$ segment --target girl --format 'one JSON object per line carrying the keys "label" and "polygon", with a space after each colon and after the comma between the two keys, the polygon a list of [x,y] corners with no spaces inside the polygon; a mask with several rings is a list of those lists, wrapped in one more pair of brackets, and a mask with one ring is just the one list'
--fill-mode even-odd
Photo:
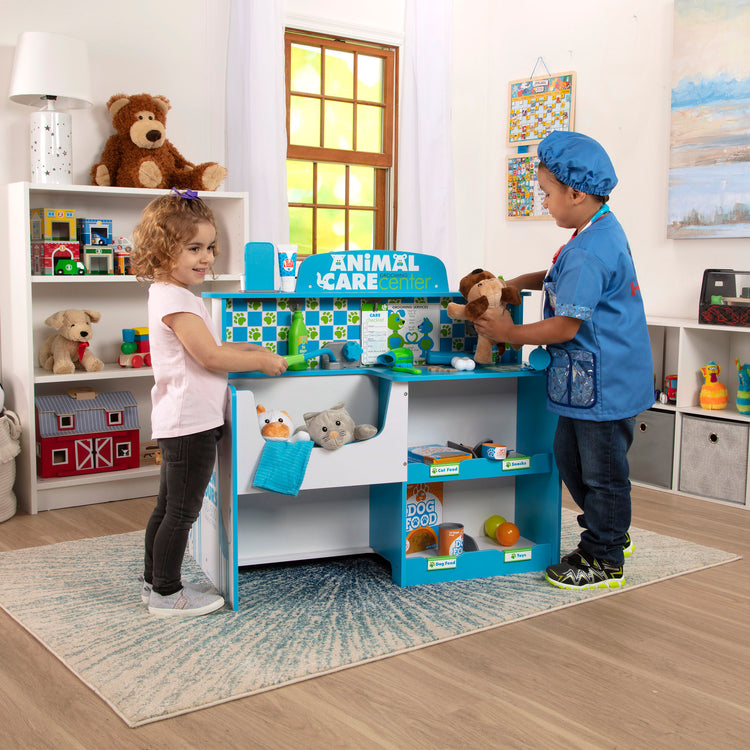
{"label": "girl", "polygon": [[259,371],[271,376],[283,373],[287,368],[286,359],[258,345],[220,341],[213,332],[212,321],[201,299],[191,292],[189,287],[201,285],[218,252],[215,220],[211,210],[194,191],[173,191],[148,204],[134,233],[133,269],[138,278],[154,281],[149,290],[148,313],[149,336],[155,385],[152,389],[152,437],[158,441],[162,456],[159,493],[145,533],[145,559],[142,597],[152,615],[159,617],[204,615],[223,607],[224,599],[214,591],[181,581],[181,568],[190,529],[200,513],[204,494],[213,471],[217,444],[222,432],[228,372]]}

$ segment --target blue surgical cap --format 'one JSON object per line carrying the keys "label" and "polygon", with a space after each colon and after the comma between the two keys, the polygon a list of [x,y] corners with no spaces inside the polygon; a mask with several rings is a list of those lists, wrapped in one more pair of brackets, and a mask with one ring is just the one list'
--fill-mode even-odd
{"label": "blue surgical cap", "polygon": [[596,140],[577,132],[553,131],[542,140],[537,149],[538,158],[554,175],[560,182],[584,193],[599,196],[607,196],[617,184],[618,180],[611,162],[605,150]]}

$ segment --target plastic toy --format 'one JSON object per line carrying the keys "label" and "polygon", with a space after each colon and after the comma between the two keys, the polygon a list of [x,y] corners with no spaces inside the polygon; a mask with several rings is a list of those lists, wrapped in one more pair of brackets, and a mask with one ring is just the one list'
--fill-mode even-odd
{"label": "plastic toy", "polygon": [[463,357],[457,356],[452,358],[451,363],[452,367],[459,371],[471,371],[475,369],[476,365],[475,361],[468,357]]}
{"label": "plastic toy", "polygon": [[741,366],[738,359],[736,357],[734,361],[736,366],[738,374],[738,390],[736,400],[736,406],[738,411],[742,414],[746,414],[750,413],[750,365],[746,363]]}
{"label": "plastic toy", "polygon": [[665,376],[665,389],[667,402],[671,404],[675,404],[677,395],[677,375],[675,374]]}
{"label": "plastic toy", "polygon": [[89,372],[97,372],[103,369],[103,362],[94,356],[89,349],[92,332],[92,324],[98,322],[101,317],[100,313],[92,310],[67,309],[55,313],[45,320],[45,324],[59,331],[50,336],[43,342],[39,355],[39,362],[41,367],[56,374],[73,374],[77,366]]}
{"label": "plastic toy", "polygon": [[[459,291],[468,304],[449,303],[446,309],[448,316],[453,319],[466,319],[472,321],[476,320],[487,312],[494,317],[498,317],[505,311],[508,304],[521,305],[521,297],[517,288],[507,285],[504,280],[483,269],[476,269],[459,281]],[[492,359],[493,342],[479,334],[474,359],[477,364],[490,364]],[[505,344],[500,343],[497,350],[502,355],[505,350]]]}
{"label": "plastic toy", "polygon": [[107,107],[116,131],[107,141],[100,161],[91,168],[92,185],[149,188],[172,188],[215,191],[227,175],[227,170],[213,161],[196,165],[186,160],[166,137],[166,115],[171,106],[169,100],[162,96],[152,96],[146,93],[132,96],[117,93],[108,100]]}
{"label": "plastic toy", "polygon": [[394,371],[420,375],[423,371],[413,366],[413,354],[411,350],[405,347],[399,347],[377,356],[377,363],[390,368]]}
{"label": "plastic toy", "polygon": [[700,405],[703,409],[712,410],[720,410],[726,408],[728,401],[728,394],[726,386],[718,381],[718,376],[720,375],[721,367],[711,360],[708,365],[701,367],[701,372],[706,380],[700,390],[699,399]]}
{"label": "plastic toy", "polygon": [[498,526],[496,530],[496,539],[500,545],[508,547],[513,545],[518,541],[520,534],[518,527],[511,522],[506,521]]}
{"label": "plastic toy", "polygon": [[499,526],[505,523],[506,519],[500,515],[491,515],[485,522],[484,526],[486,535],[491,538],[495,539],[497,530]]}
{"label": "plastic toy", "polygon": [[147,326],[131,329],[123,329],[122,334],[123,342],[120,348],[121,353],[118,359],[118,364],[122,367],[128,367],[139,368],[143,366],[151,366],[149,335]]}

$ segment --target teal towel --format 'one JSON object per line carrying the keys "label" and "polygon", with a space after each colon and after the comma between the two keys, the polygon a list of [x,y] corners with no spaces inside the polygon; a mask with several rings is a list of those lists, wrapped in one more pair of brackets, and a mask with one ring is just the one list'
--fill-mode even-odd
{"label": "teal towel", "polygon": [[253,487],[296,496],[303,481],[313,446],[313,440],[302,440],[294,443],[282,441],[266,441],[253,482]]}

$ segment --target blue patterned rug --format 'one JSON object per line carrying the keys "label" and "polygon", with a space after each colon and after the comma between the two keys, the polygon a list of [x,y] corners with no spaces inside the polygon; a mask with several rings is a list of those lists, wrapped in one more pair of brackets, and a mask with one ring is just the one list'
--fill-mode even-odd
{"label": "blue patterned rug", "polygon": [[[137,577],[141,571],[142,531],[0,553],[0,606],[107,703],[129,726],[133,727],[495,627],[682,574],[740,559],[733,554],[634,528],[635,554],[626,561],[626,588],[611,591],[567,592],[548,585],[541,574],[520,574],[471,581],[400,588],[391,582],[389,571],[374,555],[266,566],[246,571],[240,577],[240,611],[226,611],[185,621],[152,618],[141,601]],[[563,510],[562,550],[575,547],[579,532],[573,511]],[[186,560],[185,578],[198,581],[204,576],[192,560]]]}

